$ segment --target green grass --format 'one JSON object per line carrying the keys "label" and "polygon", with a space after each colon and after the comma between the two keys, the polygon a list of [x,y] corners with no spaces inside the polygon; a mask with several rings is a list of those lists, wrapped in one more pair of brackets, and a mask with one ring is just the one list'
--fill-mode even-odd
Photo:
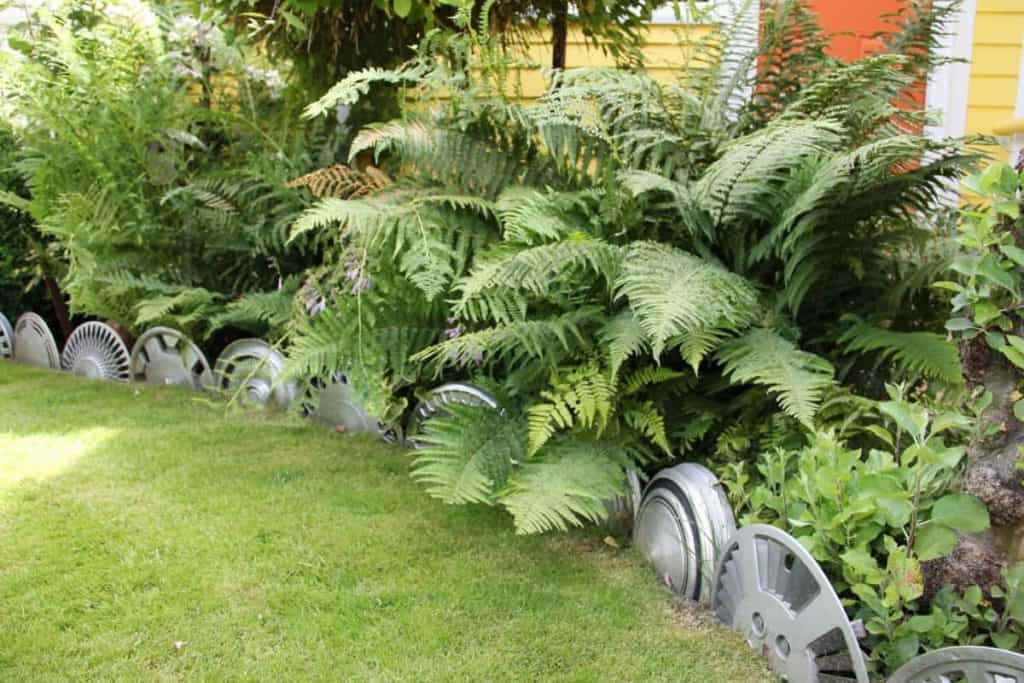
{"label": "green grass", "polygon": [[101,383],[0,363],[0,680],[190,680],[699,681],[703,683],[767,680],[762,667],[739,638],[678,607],[633,555],[602,544],[598,532],[538,537],[515,537],[504,514],[490,508],[451,508],[429,499],[409,481],[407,453],[368,437],[342,436],[292,418],[237,414],[178,390]]}

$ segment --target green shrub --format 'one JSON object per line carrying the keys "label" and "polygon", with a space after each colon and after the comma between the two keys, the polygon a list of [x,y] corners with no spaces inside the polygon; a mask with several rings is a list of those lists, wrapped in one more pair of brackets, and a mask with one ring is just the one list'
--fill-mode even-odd
{"label": "green shrub", "polygon": [[10,43],[22,54],[3,56],[3,85],[8,113],[18,121],[18,168],[31,193],[29,213],[68,264],[62,283],[76,312],[119,321],[133,332],[160,322],[179,325],[194,333],[209,332],[208,320],[246,324],[265,331],[264,321],[244,318],[236,305],[233,317],[224,318],[226,305],[239,295],[276,290],[289,273],[298,272],[316,261],[303,243],[285,244],[287,227],[306,203],[298,192],[285,187],[285,181],[333,160],[335,145],[322,126],[295,125],[295,103],[304,97],[285,90],[274,72],[255,68],[247,59],[247,46],[236,36],[219,28],[217,16],[155,13],[142,3],[97,2],[64,4],[52,14],[40,12],[30,27],[13,35]]}
{"label": "green shrub", "polygon": [[[28,214],[0,200],[0,313],[4,313],[13,325],[16,317],[25,311],[33,311],[48,316],[50,306],[40,281],[41,269],[40,256],[47,255],[45,242]],[[13,134],[7,128],[0,128],[0,192],[9,197],[8,201],[16,204],[28,200],[28,191],[19,175],[13,167],[16,157],[16,146]]]}
{"label": "green shrub", "polygon": [[[923,74],[920,53],[931,46],[921,24],[942,18],[916,4],[888,42],[894,50],[844,66],[823,54],[821,33],[800,3],[770,6],[765,23],[775,34],[738,58],[707,45],[703,67],[682,71],[683,85],[663,86],[642,73],[594,69],[557,73],[549,90],[534,104],[508,98],[511,64],[494,39],[475,31],[468,9],[459,16],[464,33],[425,45],[420,59],[395,70],[370,69],[349,76],[306,110],[312,116],[355,102],[378,83],[404,86],[410,104],[399,119],[368,126],[352,142],[350,161],[370,153],[394,179],[352,198],[323,200],[304,213],[291,234],[323,244],[326,258],[314,288],[329,300],[323,313],[295,321],[289,371],[297,377],[342,369],[355,373],[368,404],[392,415],[411,399],[410,386],[463,376],[486,382],[506,398],[498,419],[479,410],[459,411],[459,429],[438,428],[414,468],[432,494],[450,502],[488,502],[509,508],[521,533],[557,528],[603,517],[600,501],[622,486],[623,469],[672,460],[686,452],[705,459],[748,457],[767,441],[803,443],[818,411],[834,393],[834,366],[854,354],[886,354],[893,345],[913,346],[923,338],[901,336],[940,317],[924,277],[917,287],[899,288],[934,235],[920,220],[945,185],[975,160],[959,140],[933,141],[906,131],[918,117],[893,104]],[[952,347],[940,336],[918,331],[936,351],[931,354],[894,353],[894,372],[959,380],[947,367]],[[795,79],[762,69],[755,83],[746,78],[751,64],[781,55],[807,67]],[[396,335],[403,340],[400,364],[394,364]],[[757,44],[740,32],[727,42]]]}

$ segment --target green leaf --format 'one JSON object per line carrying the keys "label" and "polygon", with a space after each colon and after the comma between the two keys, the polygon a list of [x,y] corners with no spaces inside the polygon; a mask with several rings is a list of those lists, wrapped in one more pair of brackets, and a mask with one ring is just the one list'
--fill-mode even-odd
{"label": "green leaf", "polygon": [[406,18],[409,14],[412,8],[412,0],[394,0],[393,3],[394,11],[396,15],[402,18]]}
{"label": "green leaf", "polygon": [[920,559],[924,561],[941,558],[950,554],[957,543],[958,537],[956,533],[947,527],[936,524],[928,524],[918,527],[914,544],[914,550]]}
{"label": "green leaf", "polygon": [[1018,368],[1024,369],[1024,352],[1012,346],[1006,346],[998,350]]}
{"label": "green leaf", "polygon": [[1002,315],[999,307],[987,300],[978,301],[974,306],[974,316],[976,324],[982,326]]}
{"label": "green leaf", "polygon": [[920,648],[920,641],[916,635],[901,637],[893,643],[893,647],[895,658],[892,666],[897,667],[908,661],[916,656]]}
{"label": "green leaf", "polygon": [[307,30],[306,25],[297,17],[292,13],[280,7],[279,9],[280,14],[291,28],[301,35],[305,34]]}
{"label": "green leaf", "polygon": [[1024,266],[1024,249],[1022,249],[1012,245],[1001,245],[1000,248],[1004,255],[1005,255],[1012,260],[1019,266]]}
{"label": "green leaf", "polygon": [[973,420],[967,416],[956,413],[942,413],[934,417],[931,434],[936,435],[944,431],[951,429],[959,430],[970,429],[973,425]]}
{"label": "green leaf", "polygon": [[922,440],[928,423],[928,416],[926,411],[923,407],[902,401],[888,401],[879,403],[879,409],[894,420],[899,428],[908,434],[917,441]]}
{"label": "green leaf", "polygon": [[936,624],[936,617],[933,615],[915,615],[908,620],[908,627],[916,633],[926,633],[932,630]]}
{"label": "green leaf", "polygon": [[909,494],[895,477],[883,474],[873,474],[862,477],[857,483],[857,498],[867,498],[874,504],[889,526],[896,527],[902,527],[909,522],[912,509],[912,502]]}
{"label": "green leaf", "polygon": [[993,632],[991,635],[992,640],[996,647],[1006,650],[1013,650],[1019,639],[1018,635],[1009,631],[1004,631],[1002,632]]}
{"label": "green leaf", "polygon": [[1002,287],[1011,292],[1016,292],[1017,280],[1012,273],[1002,267],[992,255],[988,254],[981,259],[977,265],[977,274],[989,281]]}
{"label": "green leaf", "polygon": [[938,524],[960,531],[969,532],[978,532],[987,529],[990,523],[988,510],[982,502],[974,496],[963,494],[949,494],[938,500],[932,510],[931,523]]}
{"label": "green leaf", "polygon": [[962,331],[976,328],[975,325],[969,320],[965,318],[952,318],[946,322],[945,329],[952,331]]}
{"label": "green leaf", "polygon": [[963,286],[956,282],[952,281],[939,281],[931,283],[930,287],[938,289],[944,289],[949,291],[958,292],[963,291]]}
{"label": "green leaf", "polygon": [[1024,399],[1016,401],[1013,405],[1013,412],[1015,417],[1020,421],[1024,422]]}

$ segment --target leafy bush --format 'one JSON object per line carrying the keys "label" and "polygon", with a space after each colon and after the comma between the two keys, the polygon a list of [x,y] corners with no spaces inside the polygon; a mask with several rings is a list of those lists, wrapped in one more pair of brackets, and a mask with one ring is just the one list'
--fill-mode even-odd
{"label": "leafy bush", "polygon": [[[63,283],[77,312],[117,320],[133,331],[160,322],[172,322],[195,332],[209,332],[206,320],[223,312],[227,303],[240,294],[277,289],[284,277],[315,262],[315,252],[303,252],[303,244],[285,245],[287,227],[305,204],[300,194],[285,187],[285,181],[333,160],[334,147],[317,126],[294,126],[295,104],[272,71],[258,70],[246,61],[246,46],[217,26],[217,17],[154,13],[141,3],[97,2],[69,3],[52,13],[43,12],[10,42],[21,55],[4,55],[3,82],[9,114],[23,124],[16,130],[20,155],[17,165],[31,192],[29,212],[45,235],[55,241],[68,265]],[[236,320],[265,330],[259,320]]]}
{"label": "leafy bush", "polygon": [[[394,415],[410,400],[410,385],[466,376],[491,385],[505,398],[503,413],[460,409],[457,426],[437,427],[414,469],[432,494],[450,502],[485,502],[507,506],[520,532],[536,532],[602,518],[600,501],[622,486],[624,469],[692,453],[732,458],[756,452],[768,441],[801,441],[826,399],[834,396],[834,365],[854,352],[883,353],[905,339],[900,331],[937,317],[926,284],[902,289],[915,255],[934,235],[919,222],[945,185],[975,160],[959,140],[935,142],[908,131],[917,117],[894,104],[923,74],[933,32],[920,29],[941,20],[940,10],[914,4],[888,42],[893,50],[845,66],[824,56],[822,34],[800,3],[786,2],[766,8],[769,36],[757,44],[738,27],[729,45],[752,45],[738,58],[707,45],[705,62],[682,71],[683,85],[663,86],[641,73],[591,69],[555,74],[551,87],[535,104],[509,99],[511,62],[463,9],[458,18],[465,33],[425,44],[421,58],[396,70],[368,70],[348,76],[306,111],[313,116],[356,101],[378,83],[403,85],[409,104],[402,118],[369,126],[357,135],[349,155],[353,164],[369,153],[391,177],[386,185],[363,184],[357,197],[324,199],[302,215],[291,236],[323,244],[327,261],[310,286],[328,302],[315,317],[299,316],[294,332],[289,371],[297,376],[341,370],[356,373],[368,403]],[[949,342],[932,334],[933,354],[893,354],[900,371],[949,378]],[[751,65],[782,57],[810,67],[792,79]],[[864,337],[882,329],[891,334],[883,345]]]}
{"label": "leafy bush", "polygon": [[922,651],[961,643],[1013,648],[1024,635],[1024,562],[1003,569],[1004,586],[972,587],[957,596],[951,587],[931,587],[932,594],[927,594],[925,563],[950,555],[961,534],[986,531],[990,522],[986,506],[973,496],[956,492],[966,451],[959,443],[974,432],[976,415],[971,417],[907,400],[896,387],[890,386],[890,400],[877,403],[877,409],[860,418],[861,436],[871,435],[869,445],[852,446],[861,439],[831,431],[818,432],[808,446],[798,451],[777,450],[764,455],[752,473],[745,463],[732,463],[725,481],[742,523],[771,523],[794,534],[820,563],[854,618],[863,620],[869,638],[863,643],[880,670],[892,671]]}
{"label": "leafy bush", "polygon": [[9,203],[0,202],[0,313],[4,313],[13,325],[15,316],[30,310],[47,316],[49,308],[40,280],[47,255],[46,244],[32,220],[24,211],[14,208],[10,204],[23,204],[28,198],[28,192],[22,180],[13,167],[16,155],[16,147],[13,135],[7,128],[0,128],[0,191]]}

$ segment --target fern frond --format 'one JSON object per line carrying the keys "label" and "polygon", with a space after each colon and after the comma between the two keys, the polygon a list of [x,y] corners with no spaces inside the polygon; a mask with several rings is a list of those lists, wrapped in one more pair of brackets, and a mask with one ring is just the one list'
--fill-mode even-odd
{"label": "fern frond", "polygon": [[771,197],[786,180],[791,170],[805,159],[827,152],[841,141],[842,129],[835,122],[821,121],[777,124],[732,142],[717,161],[710,166],[694,188],[694,193],[711,216],[715,227],[773,220],[775,209]]}
{"label": "fern frond", "polygon": [[503,190],[496,201],[496,209],[502,228],[504,240],[530,245],[561,240],[575,232],[581,231],[586,225],[586,195],[579,193],[543,192],[527,187],[515,186]]}
{"label": "fern frond", "polygon": [[545,402],[529,407],[529,456],[535,454],[557,431],[570,429],[576,426],[585,430],[593,429],[598,438],[603,432],[614,409],[616,390],[615,383],[598,361],[593,361],[552,374],[549,390],[540,391],[540,395]]}
{"label": "fern frond", "polygon": [[353,105],[369,92],[371,87],[378,84],[385,85],[398,85],[414,83],[426,73],[426,69],[417,63],[393,69],[387,69],[372,67],[349,73],[346,77],[333,86],[319,99],[307,106],[303,113],[303,118],[314,118],[330,111],[340,105]]}
{"label": "fern frond", "polygon": [[663,415],[656,405],[649,400],[629,405],[623,411],[623,418],[630,427],[656,445],[668,456],[672,456],[672,450],[669,444]]}
{"label": "fern frond", "polygon": [[717,351],[716,357],[724,366],[725,372],[733,381],[761,385],[777,396],[779,403],[785,412],[799,420],[805,425],[810,426],[825,391],[833,385],[834,370],[830,363],[819,356],[799,350],[794,344],[773,332],[765,329],[756,329],[726,344]]}
{"label": "fern frond", "polygon": [[660,366],[646,365],[630,373],[623,378],[620,390],[623,396],[631,396],[648,387],[686,377],[686,373]]}
{"label": "fern frond", "polygon": [[602,314],[598,307],[586,306],[552,318],[511,322],[464,334],[423,350],[412,357],[413,362],[432,363],[438,371],[445,366],[462,366],[472,363],[491,364],[503,361],[515,366],[529,359],[540,361],[542,366],[553,367],[565,356],[585,350],[590,346],[589,336],[583,329],[593,326]]}
{"label": "fern frond", "polygon": [[224,311],[210,318],[207,336],[228,325],[259,325],[274,330],[279,330],[287,324],[291,316],[293,301],[296,289],[294,281],[292,286],[269,292],[253,292],[227,304]]}
{"label": "fern frond", "polygon": [[376,193],[393,183],[386,173],[370,165],[364,172],[343,164],[337,164],[316,170],[287,182],[286,187],[290,188],[307,187],[315,198],[330,197],[349,199]]}
{"label": "fern frond", "polygon": [[632,357],[648,352],[650,347],[643,328],[629,309],[621,312],[606,322],[600,333],[601,343],[607,354],[609,367],[612,376],[617,376],[620,368],[625,361]]}
{"label": "fern frond", "polygon": [[[664,244],[638,241],[627,248],[619,280],[616,284],[616,299],[627,298],[638,323],[650,340],[654,359],[659,358],[670,340],[681,337],[706,339],[709,335],[715,338],[738,331],[749,325],[758,313],[758,303],[755,290],[746,280],[716,265]],[[695,369],[706,352],[706,347],[686,342],[687,352],[686,359]]]}
{"label": "fern frond", "polygon": [[535,458],[524,463],[514,471],[501,495],[501,503],[513,515],[516,531],[520,534],[532,534],[555,530],[564,531],[573,526],[581,526],[586,523],[599,523],[607,517],[608,511],[605,503],[621,493],[625,485],[625,469],[629,463],[629,458],[620,446],[597,442],[573,440],[548,444]]}
{"label": "fern frond", "polygon": [[499,322],[507,322],[520,318],[525,311],[525,303],[518,295],[522,293],[540,299],[548,297],[552,290],[578,275],[586,275],[588,283],[600,277],[609,289],[616,278],[621,255],[619,248],[581,233],[563,241],[525,248],[508,248],[478,262],[469,275],[457,282],[454,288],[458,298],[454,301],[454,311],[458,316],[472,320],[490,319]]}
{"label": "fern frond", "polygon": [[429,425],[429,431],[417,436],[417,441],[424,444],[412,466],[412,478],[425,486],[428,494],[449,504],[483,503],[494,504],[496,492],[506,485],[515,463],[523,458],[526,446],[526,426],[524,420],[489,408],[455,403],[446,407],[446,414],[433,418]]}
{"label": "fern frond", "polygon": [[852,314],[843,316],[842,321],[851,325],[839,338],[838,343],[844,345],[847,353],[868,354],[877,353],[880,360],[894,364],[905,373],[940,381],[951,386],[960,386],[963,382],[959,354],[956,346],[943,335],[927,332],[900,332],[875,326]]}

